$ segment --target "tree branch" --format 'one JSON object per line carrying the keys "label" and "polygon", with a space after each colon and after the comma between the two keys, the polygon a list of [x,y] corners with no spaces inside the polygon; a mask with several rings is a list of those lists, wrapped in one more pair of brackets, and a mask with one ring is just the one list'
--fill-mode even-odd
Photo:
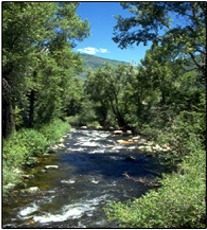
{"label": "tree branch", "polygon": [[195,55],[194,57],[193,53],[189,52],[189,54],[191,58],[194,63],[198,68],[198,70],[200,70],[204,75],[205,78],[205,73],[206,73],[205,69],[205,65],[200,65],[196,60]]}

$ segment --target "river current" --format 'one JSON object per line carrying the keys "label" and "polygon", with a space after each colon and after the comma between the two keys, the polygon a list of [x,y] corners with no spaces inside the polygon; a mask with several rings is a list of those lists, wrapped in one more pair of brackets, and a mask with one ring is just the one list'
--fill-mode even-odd
{"label": "river current", "polygon": [[[64,140],[64,148],[60,149],[58,153],[52,154],[46,158],[42,158],[40,164],[27,172],[35,176],[26,183],[27,187],[37,186],[41,190],[36,193],[30,194],[19,191],[6,198],[3,198],[3,209],[2,220],[3,228],[117,228],[119,223],[113,222],[108,222],[104,214],[104,207],[111,201],[125,201],[139,197],[148,191],[150,187],[132,180],[124,176],[126,173],[132,177],[148,177],[155,176],[152,171],[161,171],[161,167],[155,158],[139,152],[136,144],[124,145],[116,141],[127,137],[114,135],[111,131],[72,129]],[[44,171],[44,166],[49,165],[56,165],[59,167]]]}

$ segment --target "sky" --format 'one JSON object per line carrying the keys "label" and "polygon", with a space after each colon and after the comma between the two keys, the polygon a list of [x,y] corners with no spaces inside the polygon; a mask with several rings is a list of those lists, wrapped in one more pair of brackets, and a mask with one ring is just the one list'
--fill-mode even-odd
{"label": "sky", "polygon": [[113,28],[116,24],[116,19],[113,17],[116,15],[120,15],[125,17],[129,17],[130,13],[126,10],[122,9],[118,2],[81,2],[76,12],[82,19],[87,19],[91,27],[91,35],[85,39],[81,42],[76,42],[77,46],[74,49],[75,52],[85,53],[101,57],[137,64],[141,62],[139,61],[144,58],[146,50],[150,48],[149,46],[144,46],[140,43],[139,47],[135,46],[135,45],[126,49],[122,49],[118,48],[118,44],[117,44],[112,40],[113,34]]}

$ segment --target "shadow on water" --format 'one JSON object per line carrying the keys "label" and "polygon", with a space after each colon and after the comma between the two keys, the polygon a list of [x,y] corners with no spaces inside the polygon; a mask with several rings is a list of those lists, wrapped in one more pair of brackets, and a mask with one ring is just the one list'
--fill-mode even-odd
{"label": "shadow on water", "polygon": [[[158,175],[152,171],[162,172],[163,169],[158,163],[154,157],[149,157],[145,154],[140,154],[137,149],[136,145],[122,145],[118,144],[117,140],[125,137],[115,136],[110,132],[91,130],[72,130],[64,140],[65,147],[56,154],[52,154],[49,158],[41,160],[41,164],[37,167],[29,171],[34,174],[34,178],[27,182],[27,187],[38,186],[40,192],[33,194],[19,192],[8,199],[3,200],[3,227],[6,228],[117,228],[117,222],[109,223],[106,219],[103,210],[108,201],[124,201],[139,197],[148,191],[150,187],[140,183],[130,180],[124,176],[125,173],[134,177],[150,177]],[[46,164],[58,165],[59,169],[42,170]]]}
{"label": "shadow on water", "polygon": [[96,153],[88,155],[84,154],[76,153],[66,154],[62,157],[62,161],[66,164],[70,164],[74,168],[73,174],[78,175],[98,175],[100,174],[106,178],[117,179],[122,178],[124,173],[127,172],[133,176],[146,176],[151,173],[145,170],[151,163],[150,168],[156,167],[156,160],[152,158],[150,159],[143,155],[138,155],[135,153]]}

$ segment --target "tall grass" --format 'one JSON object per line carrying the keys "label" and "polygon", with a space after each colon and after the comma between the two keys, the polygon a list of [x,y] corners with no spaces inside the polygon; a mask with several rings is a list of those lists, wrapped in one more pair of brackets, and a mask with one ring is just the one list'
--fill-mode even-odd
{"label": "tall grass", "polygon": [[55,120],[52,122],[44,126],[39,130],[31,129],[23,129],[19,131],[12,134],[8,140],[3,140],[3,158],[2,156],[3,162],[3,193],[5,194],[12,188],[21,183],[21,175],[24,168],[26,166],[34,164],[35,162],[34,156],[39,156],[45,152],[47,146],[51,145],[57,142],[69,129],[69,124],[65,123],[60,120]]}
{"label": "tall grass", "polygon": [[59,140],[69,129],[69,125],[66,123],[60,120],[54,120],[54,121],[47,125],[46,125],[39,129],[39,132],[43,134],[47,140],[49,145],[53,144],[59,141]]}

